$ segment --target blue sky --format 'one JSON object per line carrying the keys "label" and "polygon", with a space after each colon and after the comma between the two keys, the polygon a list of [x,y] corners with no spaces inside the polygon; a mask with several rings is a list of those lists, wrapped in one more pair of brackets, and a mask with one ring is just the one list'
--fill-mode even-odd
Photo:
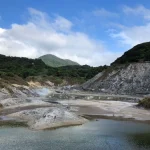
{"label": "blue sky", "polygon": [[124,53],[128,49],[139,43],[149,41],[150,37],[150,1],[146,0],[0,0],[0,53],[2,54],[14,56],[19,56],[35,58],[48,53],[51,53],[58,56],[58,57],[70,59],[78,62],[81,64],[86,64],[94,66],[109,64]]}

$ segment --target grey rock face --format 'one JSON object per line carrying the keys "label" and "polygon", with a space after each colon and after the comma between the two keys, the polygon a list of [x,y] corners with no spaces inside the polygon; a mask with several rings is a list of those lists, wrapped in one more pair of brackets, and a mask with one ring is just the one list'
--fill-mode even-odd
{"label": "grey rock face", "polygon": [[89,90],[103,92],[107,93],[120,94],[128,94],[132,95],[139,94],[145,95],[146,94],[150,94],[150,63],[148,62],[144,62],[146,63],[135,63],[127,65],[113,66],[109,68],[101,73],[100,73],[93,78],[88,81],[82,85],[82,88],[85,90]]}

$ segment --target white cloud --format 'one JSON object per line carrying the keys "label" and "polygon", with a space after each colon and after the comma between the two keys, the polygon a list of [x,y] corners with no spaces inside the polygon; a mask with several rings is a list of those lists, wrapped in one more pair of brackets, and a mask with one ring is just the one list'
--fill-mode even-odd
{"label": "white cloud", "polygon": [[143,26],[136,26],[129,28],[131,27],[127,28],[123,28],[125,29],[118,33],[114,33],[110,35],[115,38],[119,38],[120,41],[124,44],[126,44],[130,46],[133,46],[137,44],[145,42],[150,41],[150,25],[149,23]]}
{"label": "white cloud", "polygon": [[149,21],[150,17],[150,9],[145,8],[143,5],[139,5],[139,6],[132,8],[128,6],[124,6],[123,8],[123,12],[126,14],[131,15],[143,16],[142,17],[147,20],[148,19]]}
{"label": "white cloud", "polygon": [[120,16],[116,13],[105,10],[107,9],[102,8],[100,9],[96,9],[98,10],[93,11],[93,13],[95,16],[106,17],[116,17]]}
{"label": "white cloud", "polygon": [[113,38],[118,40],[120,45],[127,45],[131,47],[132,46],[134,46],[141,43],[150,41],[150,23],[148,22],[144,25],[139,26],[125,27],[125,26],[120,29],[122,30],[118,31],[114,30],[110,31],[110,36],[113,37]]}
{"label": "white cloud", "polygon": [[54,23],[53,22],[53,27],[57,30],[63,31],[67,31],[71,30],[72,25],[73,26],[72,22],[71,22],[68,20],[60,16],[57,16],[57,17]]}
{"label": "white cloud", "polygon": [[123,25],[119,26],[114,24],[116,28],[114,29],[116,30],[109,30],[110,32],[110,36],[114,38],[114,39],[118,41],[120,46],[127,46],[129,47],[137,45],[137,44],[150,41],[150,9],[148,9],[141,5],[132,8],[128,6],[124,6],[123,8],[123,12],[128,15],[129,15],[128,22],[136,17],[136,19],[142,19],[140,18],[141,16],[143,20],[144,18],[144,22],[140,21],[142,22],[141,25],[136,24],[136,22],[135,21],[135,25],[131,25],[131,24],[127,26]]}
{"label": "white cloud", "polygon": [[81,32],[76,32],[72,30],[73,23],[66,19],[61,16],[56,16],[51,18],[45,13],[39,11],[32,8],[29,8],[30,17],[27,23],[22,25],[18,24],[12,24],[11,29],[4,29],[0,28],[0,53],[6,55],[26,57],[35,58],[45,54],[51,53],[62,58],[69,59],[79,62],[81,64],[87,64],[97,66],[111,63],[119,54],[112,53],[106,50],[105,47],[101,41],[96,41],[92,39],[87,35]]}
{"label": "white cloud", "polygon": [[5,29],[0,28],[0,33],[1,35],[4,31],[5,33]]}

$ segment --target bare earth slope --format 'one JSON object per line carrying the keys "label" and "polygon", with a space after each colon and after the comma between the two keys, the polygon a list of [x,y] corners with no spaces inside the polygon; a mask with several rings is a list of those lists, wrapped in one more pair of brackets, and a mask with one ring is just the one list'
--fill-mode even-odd
{"label": "bare earth slope", "polygon": [[132,95],[141,94],[143,95],[148,94],[150,93],[150,63],[148,62],[142,63],[136,63],[113,66],[109,68],[101,73],[100,73],[93,78],[88,81],[82,85],[82,88],[86,90],[90,90],[95,91],[108,93],[119,94],[128,94]]}

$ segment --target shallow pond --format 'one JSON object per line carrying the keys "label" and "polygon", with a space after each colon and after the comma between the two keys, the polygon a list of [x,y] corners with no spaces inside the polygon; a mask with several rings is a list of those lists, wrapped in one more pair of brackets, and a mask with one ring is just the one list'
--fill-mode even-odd
{"label": "shallow pond", "polygon": [[56,130],[48,131],[50,130],[42,131],[33,131],[26,128],[18,128],[0,127],[0,150],[150,150],[150,125],[147,124],[137,123],[126,121],[118,121],[102,119],[98,121],[93,121],[88,123],[81,126],[78,126],[66,128],[61,128]]}

